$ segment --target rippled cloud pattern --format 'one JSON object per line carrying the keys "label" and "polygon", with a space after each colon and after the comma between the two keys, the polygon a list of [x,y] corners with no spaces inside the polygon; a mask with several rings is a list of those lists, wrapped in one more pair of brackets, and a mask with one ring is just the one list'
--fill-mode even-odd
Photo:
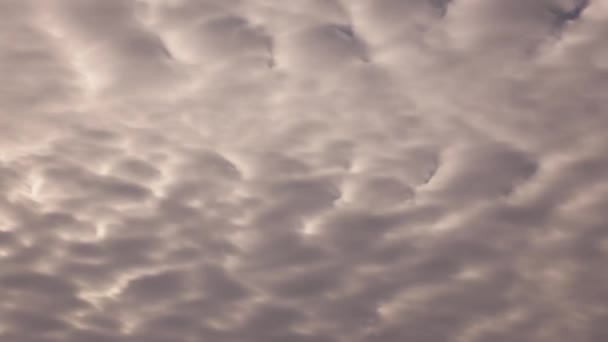
{"label": "rippled cloud pattern", "polygon": [[608,2],[598,0],[0,0],[0,340],[10,342],[530,342],[608,342],[608,220],[608,104]]}

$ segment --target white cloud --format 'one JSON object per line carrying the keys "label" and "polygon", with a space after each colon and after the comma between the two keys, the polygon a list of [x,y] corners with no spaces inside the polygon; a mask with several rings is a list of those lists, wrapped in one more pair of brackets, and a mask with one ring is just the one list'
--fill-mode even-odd
{"label": "white cloud", "polygon": [[602,1],[566,0],[351,0],[269,1],[247,0],[55,0],[42,2],[9,0],[0,5],[0,177],[0,339],[10,341],[315,341],[604,341],[608,281],[602,272],[608,256],[608,239],[603,224],[608,120],[604,114],[606,6]]}

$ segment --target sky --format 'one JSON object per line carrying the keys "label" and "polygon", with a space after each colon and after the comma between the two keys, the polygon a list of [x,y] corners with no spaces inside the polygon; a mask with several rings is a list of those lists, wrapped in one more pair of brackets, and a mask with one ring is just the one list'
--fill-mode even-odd
{"label": "sky", "polygon": [[531,342],[608,342],[608,230],[605,214],[608,204],[608,116],[605,96],[608,89],[608,1],[595,0],[0,0],[0,340],[14,342]]}

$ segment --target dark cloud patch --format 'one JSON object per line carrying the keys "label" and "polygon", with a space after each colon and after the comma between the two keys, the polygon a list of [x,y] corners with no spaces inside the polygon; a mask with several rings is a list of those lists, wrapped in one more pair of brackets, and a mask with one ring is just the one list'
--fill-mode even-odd
{"label": "dark cloud patch", "polygon": [[[441,200],[446,200],[450,201],[455,198],[464,203],[468,197],[485,196],[495,197],[508,196],[522,184],[532,177],[538,168],[535,161],[523,152],[506,149],[500,146],[492,146],[493,142],[486,142],[485,145],[453,147],[442,154],[439,161],[440,166],[436,173],[431,177],[428,184],[424,188],[424,192],[428,191]],[[455,197],[449,196],[452,191]],[[485,184],[484,180],[489,180]]]}
{"label": "dark cloud patch", "polygon": [[171,295],[175,297],[178,293],[182,293],[186,289],[185,284],[186,280],[181,272],[175,271],[169,271],[156,274],[141,276],[129,281],[124,293],[121,293],[121,297],[125,299],[133,298],[138,301],[145,302],[150,302],[151,300],[166,299]]}
{"label": "dark cloud patch", "polygon": [[137,181],[147,181],[155,179],[159,177],[161,173],[155,166],[148,163],[140,159],[136,158],[126,158],[116,162],[113,166],[110,172],[118,176]]}
{"label": "dark cloud patch", "polygon": [[309,72],[313,72],[323,70],[330,68],[343,67],[353,63],[364,63],[370,60],[369,54],[366,49],[364,40],[358,37],[352,27],[344,25],[329,24],[305,29],[299,32],[296,32],[277,47],[283,49],[278,51],[286,51],[285,55],[279,54],[277,63],[281,66],[285,63],[287,67],[296,69],[303,68]]}

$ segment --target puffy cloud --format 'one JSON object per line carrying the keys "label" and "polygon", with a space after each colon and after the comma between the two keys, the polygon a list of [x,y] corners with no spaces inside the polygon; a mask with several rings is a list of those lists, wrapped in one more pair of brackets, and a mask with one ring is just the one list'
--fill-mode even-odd
{"label": "puffy cloud", "polygon": [[289,2],[274,0],[70,0],[24,1],[10,0],[0,3],[0,201],[0,339],[15,342],[44,341],[266,341],[327,342],[352,341],[604,341],[608,280],[602,271],[608,259],[608,237],[605,225],[608,119],[604,116],[606,4],[592,0],[313,0]]}

